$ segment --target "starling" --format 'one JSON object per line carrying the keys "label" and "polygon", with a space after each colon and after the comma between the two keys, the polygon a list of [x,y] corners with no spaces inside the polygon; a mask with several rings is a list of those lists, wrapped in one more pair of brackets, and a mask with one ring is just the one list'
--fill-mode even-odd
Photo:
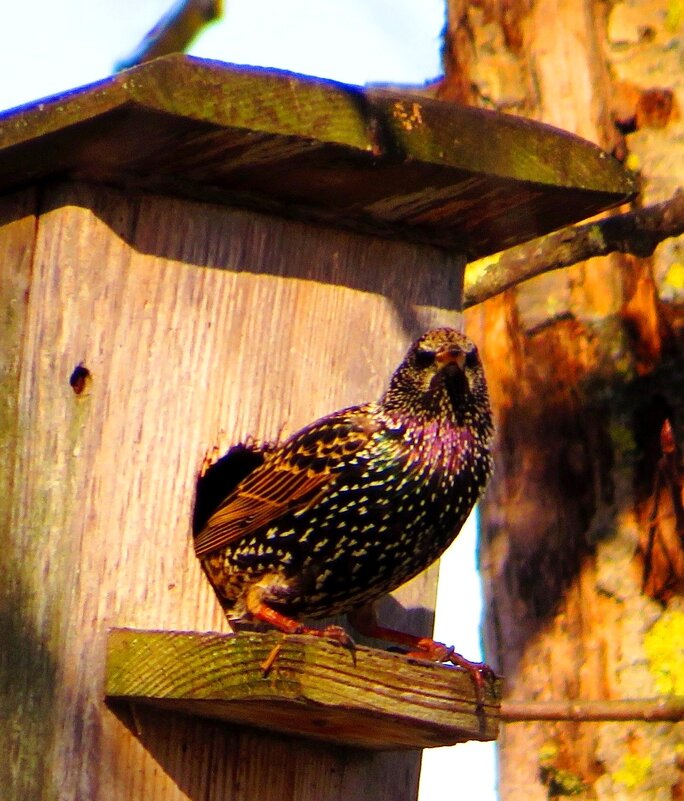
{"label": "starling", "polygon": [[489,669],[467,661],[440,643],[380,627],[367,606],[423,570],[439,557],[457,535],[493,470],[490,446],[493,427],[486,383],[477,348],[466,336],[448,327],[429,331],[412,344],[379,401],[350,407],[321,418],[276,446],[235,446],[199,480],[194,520],[195,550],[235,630],[246,621],[263,621],[285,632],[317,634],[347,642],[347,636],[339,626],[316,631],[297,621],[304,617],[317,618],[347,613],[358,630],[409,646],[413,656],[439,661],[450,660],[471,670]]}

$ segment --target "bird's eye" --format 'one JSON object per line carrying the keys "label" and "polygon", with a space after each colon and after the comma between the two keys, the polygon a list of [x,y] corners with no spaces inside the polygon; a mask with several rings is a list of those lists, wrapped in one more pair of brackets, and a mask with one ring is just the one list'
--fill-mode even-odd
{"label": "bird's eye", "polygon": [[429,366],[433,364],[435,360],[436,353],[434,351],[426,350],[422,350],[418,349],[415,354],[415,361],[416,365],[420,368],[424,368]]}
{"label": "bird's eye", "polygon": [[472,350],[468,351],[466,355],[465,362],[466,368],[473,368],[479,365],[479,356],[477,351],[474,347]]}

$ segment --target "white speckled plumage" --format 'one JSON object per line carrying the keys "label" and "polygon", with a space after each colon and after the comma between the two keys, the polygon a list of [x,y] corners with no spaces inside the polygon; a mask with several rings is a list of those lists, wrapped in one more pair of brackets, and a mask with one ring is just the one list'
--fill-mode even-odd
{"label": "white speckled plumage", "polygon": [[345,612],[374,599],[405,582],[433,562],[454,539],[486,483],[492,468],[490,449],[492,421],[485,379],[477,351],[468,338],[452,329],[435,329],[414,342],[379,401],[341,410],[306,427],[279,446],[265,451],[254,469],[226,491],[226,496],[197,527],[195,549],[231,620],[249,619],[245,598],[249,587],[259,582],[264,603],[291,617],[321,617]]}

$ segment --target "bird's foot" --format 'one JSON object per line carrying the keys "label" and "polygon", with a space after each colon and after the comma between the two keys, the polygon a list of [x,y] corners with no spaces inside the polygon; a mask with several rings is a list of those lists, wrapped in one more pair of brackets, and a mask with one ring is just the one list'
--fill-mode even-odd
{"label": "bird's foot", "polygon": [[356,644],[352,637],[340,626],[336,625],[329,625],[322,629],[317,629],[300,624],[299,630],[295,633],[305,634],[329,640],[338,644],[345,648],[350,652],[354,666],[356,666]]}
{"label": "bird's foot", "polygon": [[336,642],[349,649],[353,652],[355,648],[355,643],[353,639],[341,626],[335,625],[330,625],[321,630],[308,629],[306,633],[312,634],[315,636],[319,636]]}
{"label": "bird's foot", "polygon": [[497,677],[493,669],[486,662],[478,662],[469,660],[452,650],[449,660],[451,663],[468,671],[473,678],[474,682],[484,688],[486,682],[495,680]]}
{"label": "bird's foot", "polygon": [[421,637],[404,632],[380,626],[377,620],[374,607],[370,605],[356,610],[349,615],[350,621],[356,629],[367,636],[396,643],[410,649],[405,655],[411,658],[434,662],[449,662],[466,670],[471,677],[475,686],[478,706],[481,710],[484,704],[486,683],[496,677],[495,673],[486,663],[472,662],[456,652],[454,648],[425,637]]}
{"label": "bird's foot", "polygon": [[428,638],[420,638],[415,644],[417,650],[407,653],[408,657],[442,663],[448,662],[467,671],[471,677],[476,690],[478,707],[482,708],[485,700],[485,690],[487,682],[495,679],[496,675],[492,668],[484,662],[476,662],[467,659],[455,651],[454,647],[445,645]]}
{"label": "bird's foot", "polygon": [[351,636],[340,626],[336,625],[329,625],[322,629],[318,629],[310,627],[296,621],[290,621],[296,625],[287,631],[287,633],[298,634],[302,634],[330,640],[339,644],[353,651],[355,647],[355,643]]}
{"label": "bird's foot", "polygon": [[[308,627],[295,621],[291,621],[297,625],[293,630],[284,633],[309,635],[327,639],[337,643],[346,648],[350,651],[354,665],[356,667],[356,645],[354,641],[342,627],[335,625],[328,626],[321,630]],[[271,650],[265,660],[260,663],[260,668],[264,677],[266,677],[275,663],[283,647],[282,643],[277,643]]]}
{"label": "bird's foot", "polygon": [[[252,618],[269,624],[274,628],[287,634],[301,634],[313,636],[330,640],[341,645],[350,651],[355,662],[355,643],[351,636],[339,625],[329,625],[322,629],[312,628],[276,610],[260,599],[264,589],[255,584],[247,593],[247,606]],[[266,660],[269,669],[277,657],[277,653],[269,663],[270,657]]]}

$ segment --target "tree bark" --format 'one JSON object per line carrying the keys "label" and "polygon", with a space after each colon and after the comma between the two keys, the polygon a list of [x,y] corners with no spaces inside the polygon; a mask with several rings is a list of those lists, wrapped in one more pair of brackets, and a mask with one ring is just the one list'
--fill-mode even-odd
{"label": "tree bark", "polygon": [[548,272],[570,266],[593,257],[607,255],[614,252],[624,253],[642,257],[651,256],[660,242],[667,238],[684,235],[684,189],[680,188],[666,201],[631,212],[614,215],[582,225],[571,226],[510,248],[497,254],[471,262],[465,276],[463,304],[465,309],[476,305],[529,279]]}
{"label": "tree bark", "polygon": [[[506,677],[506,698],[541,701],[612,700],[683,693],[684,604],[682,598],[682,480],[677,445],[684,438],[684,370],[681,353],[684,337],[684,274],[680,240],[667,240],[648,259],[616,254],[537,277],[468,311],[465,325],[483,352],[497,420],[496,472],[481,508],[481,563],[487,606],[485,628],[487,659]],[[634,0],[610,5],[592,0],[449,1],[442,97],[516,112],[573,131],[601,145],[641,170],[644,206],[670,197],[684,176],[683,125],[675,106],[684,86],[682,25],[664,0]],[[596,799],[681,799],[684,795],[682,772],[682,723],[612,722],[529,722],[504,725],[500,745],[500,793],[505,801],[534,801],[566,795]]]}

